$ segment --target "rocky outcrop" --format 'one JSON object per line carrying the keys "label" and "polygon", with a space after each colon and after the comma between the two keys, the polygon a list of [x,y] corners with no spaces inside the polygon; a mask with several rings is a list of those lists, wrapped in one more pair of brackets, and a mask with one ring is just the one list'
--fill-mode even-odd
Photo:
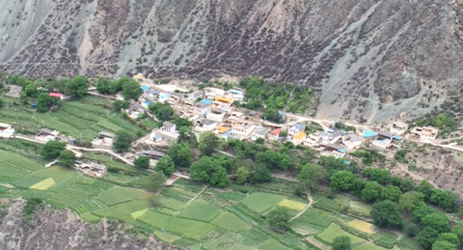
{"label": "rocky outcrop", "polygon": [[12,72],[38,76],[70,76],[78,74],[117,76],[122,74],[140,72],[155,78],[207,78],[223,74],[237,76],[258,75],[277,82],[290,82],[308,86],[321,92],[318,109],[318,117],[336,119],[342,116],[346,119],[367,122],[384,121],[402,115],[413,118],[439,109],[445,100],[462,94],[463,54],[462,46],[463,14],[462,1],[408,0],[236,0],[232,1],[166,0],[153,1],[139,0],[87,0],[83,1],[61,0],[14,0],[1,2],[0,26],[4,35],[0,37],[0,68]]}
{"label": "rocky outcrop", "polygon": [[92,224],[85,222],[69,210],[55,210],[48,206],[37,209],[32,218],[26,221],[24,219],[24,212],[25,202],[21,200],[0,200],[0,205],[7,204],[7,209],[4,217],[0,219],[0,249],[7,250],[34,250],[41,249],[54,250],[91,249],[96,250],[100,249],[161,250],[180,250],[181,248],[169,246],[159,242],[150,234],[135,230],[129,225],[109,220],[104,219],[97,224]]}

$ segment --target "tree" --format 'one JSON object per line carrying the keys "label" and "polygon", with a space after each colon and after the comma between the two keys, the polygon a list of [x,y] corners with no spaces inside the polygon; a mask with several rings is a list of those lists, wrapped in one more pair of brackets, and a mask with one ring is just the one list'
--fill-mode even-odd
{"label": "tree", "polygon": [[399,200],[398,205],[399,209],[403,211],[410,212],[414,211],[417,206],[419,205],[421,200],[416,192],[412,191],[413,192],[408,192],[402,195]]}
{"label": "tree", "polygon": [[288,154],[281,152],[277,152],[270,150],[266,150],[266,151],[257,155],[258,161],[259,162],[265,164],[268,168],[273,169],[277,168],[285,171],[290,164],[291,158]]}
{"label": "tree", "polygon": [[412,223],[405,223],[404,228],[404,233],[406,233],[408,237],[413,237],[417,235],[419,233],[420,229],[416,224]]}
{"label": "tree", "polygon": [[65,84],[64,92],[67,96],[71,96],[82,97],[87,93],[88,85],[87,86],[88,81],[87,77],[80,75],[78,76],[77,76],[71,80],[67,81]]}
{"label": "tree", "polygon": [[50,97],[49,95],[45,93],[41,93],[38,98],[37,101],[37,112],[41,112],[42,113],[47,112],[50,108],[51,107],[57,103],[58,103],[59,99],[57,98]]}
{"label": "tree", "polygon": [[447,212],[454,212],[458,206],[457,204],[458,198],[453,192],[446,190],[434,189],[430,198],[429,201],[434,204],[439,206]]}
{"label": "tree", "polygon": [[26,86],[25,90],[24,90],[27,96],[30,97],[34,98],[38,97],[39,93],[38,90],[38,86],[36,84],[32,83],[30,83],[30,84]]}
{"label": "tree", "polygon": [[416,188],[416,191],[419,192],[423,193],[426,201],[430,201],[429,200],[433,192],[433,187],[427,180],[423,180]]}
{"label": "tree", "polygon": [[61,152],[65,149],[66,145],[66,143],[57,141],[48,141],[41,150],[40,153],[41,156],[46,159],[49,160],[55,159],[60,156]]}
{"label": "tree", "polygon": [[142,95],[143,91],[141,88],[140,83],[126,76],[125,76],[119,80],[122,81],[122,95],[126,101],[131,100],[131,99],[136,100]]}
{"label": "tree", "polygon": [[322,169],[319,165],[309,164],[305,164],[297,176],[297,178],[301,184],[305,189],[306,190],[312,190],[316,189],[319,184],[320,181],[324,178],[325,174]]}
{"label": "tree", "polygon": [[119,100],[115,100],[117,101],[114,101],[113,106],[114,111],[119,112],[123,109],[127,109],[131,106],[130,105],[128,102]]}
{"label": "tree", "polygon": [[459,221],[452,229],[452,233],[454,233],[458,238],[460,242],[463,242],[463,221]]}
{"label": "tree", "polygon": [[418,234],[417,239],[418,244],[424,249],[426,250],[431,249],[432,246],[436,240],[439,234],[437,231],[431,228],[427,227],[426,227]]}
{"label": "tree", "polygon": [[352,189],[354,181],[356,178],[354,174],[349,171],[343,170],[342,171],[338,171],[331,175],[330,179],[331,187],[334,191],[349,191]]}
{"label": "tree", "polygon": [[405,193],[406,192],[408,192],[414,189],[415,186],[413,181],[411,179],[407,178],[406,178],[404,179],[403,179],[400,185],[400,187],[401,191]]}
{"label": "tree", "polygon": [[111,85],[111,81],[108,79],[104,77],[99,77],[97,80],[96,84],[96,88],[99,93],[104,94],[108,94],[110,93]]}
{"label": "tree", "polygon": [[135,167],[146,169],[149,167],[150,159],[149,157],[145,156],[140,156],[134,160],[134,163]]}
{"label": "tree", "polygon": [[256,165],[256,170],[252,176],[252,182],[257,183],[267,182],[271,180],[271,173],[270,169],[263,164],[260,163]]}
{"label": "tree", "polygon": [[421,219],[421,223],[422,223],[424,227],[429,227],[435,230],[439,233],[443,233],[450,232],[450,226],[448,218],[444,214],[435,212],[437,213],[428,214]]}
{"label": "tree", "polygon": [[156,117],[158,119],[162,121],[167,121],[171,120],[174,114],[174,111],[172,107],[167,104],[159,103],[159,102],[149,106],[149,108],[151,111]]}
{"label": "tree", "polygon": [[170,177],[175,171],[175,167],[174,162],[170,156],[169,155],[165,155],[159,159],[156,165],[156,170],[162,172],[166,177]]}
{"label": "tree", "polygon": [[373,219],[375,225],[384,228],[401,228],[403,224],[403,220],[402,219],[396,203],[389,200],[383,200],[385,201],[380,201],[374,204],[371,209],[370,214]]}
{"label": "tree", "polygon": [[345,168],[345,166],[344,159],[340,158],[336,158],[332,156],[327,156],[329,157],[323,156],[322,156],[317,163],[319,165],[325,168],[327,171],[329,173],[335,170],[344,170]]}
{"label": "tree", "polygon": [[267,217],[267,223],[268,221],[270,227],[275,231],[279,232],[286,231],[288,228],[288,223],[290,219],[291,216],[287,210],[283,208],[279,207],[269,212],[269,213]]}
{"label": "tree", "polygon": [[155,193],[158,192],[160,192],[164,186],[166,179],[166,178],[163,173],[159,172],[155,172],[149,175],[149,181],[146,187],[147,187],[147,191],[148,190]]}
{"label": "tree", "polygon": [[390,175],[389,171],[385,169],[373,168],[366,168],[363,172],[363,174],[371,180],[379,183],[385,185],[389,183],[390,179]]}
{"label": "tree", "polygon": [[374,181],[370,182],[368,182],[365,187],[361,192],[361,198],[367,201],[372,202],[378,199],[379,198],[383,188],[378,182]]}
{"label": "tree", "polygon": [[339,236],[334,239],[332,245],[333,250],[351,250],[352,248],[351,244],[351,240],[349,237],[345,236]]}
{"label": "tree", "polygon": [[452,233],[443,233],[438,236],[437,241],[447,241],[455,245],[456,246],[460,245],[460,240],[456,234]]}
{"label": "tree", "polygon": [[203,155],[210,156],[219,148],[220,144],[218,138],[211,132],[208,131],[203,133],[200,136],[199,143],[198,147]]}
{"label": "tree", "polygon": [[432,250],[457,250],[457,245],[454,244],[448,241],[442,240],[437,240],[432,246]]}
{"label": "tree", "polygon": [[119,130],[121,131],[116,132],[116,136],[115,140],[113,144],[113,150],[118,153],[121,153],[126,152],[130,149],[133,138],[132,134],[131,134],[128,132],[123,130]]}
{"label": "tree", "polygon": [[197,181],[206,182],[214,186],[223,187],[221,188],[229,186],[229,181],[226,170],[216,162],[211,159],[211,157],[204,156],[190,166],[190,179]]}
{"label": "tree", "polygon": [[383,188],[380,194],[381,199],[388,200],[395,202],[399,202],[398,201],[402,194],[401,190],[397,187],[392,185],[388,185],[384,188]]}
{"label": "tree", "polygon": [[60,154],[58,159],[59,163],[61,166],[70,168],[74,166],[75,164],[76,157],[74,153],[71,151],[67,150],[63,150]]}
{"label": "tree", "polygon": [[277,109],[274,105],[268,105],[265,110],[264,114],[262,116],[263,119],[274,122],[278,123],[282,123],[283,121],[282,117],[280,115]]}
{"label": "tree", "polygon": [[237,170],[234,171],[234,175],[236,179],[237,183],[242,184],[243,184],[248,181],[249,178],[251,174],[249,168],[242,166],[239,167],[235,169]]}
{"label": "tree", "polygon": [[438,212],[424,203],[425,202],[420,202],[417,207],[413,210],[412,214],[414,218],[420,221],[422,220],[422,218],[430,214],[434,213]]}
{"label": "tree", "polygon": [[180,168],[189,168],[193,161],[193,154],[190,147],[186,144],[182,143],[176,143],[171,145],[169,149],[168,154],[172,159],[174,162],[175,166],[179,167]]}

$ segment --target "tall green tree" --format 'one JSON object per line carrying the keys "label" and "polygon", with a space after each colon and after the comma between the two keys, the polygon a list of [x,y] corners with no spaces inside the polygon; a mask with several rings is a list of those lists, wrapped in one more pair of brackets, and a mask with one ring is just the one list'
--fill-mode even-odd
{"label": "tall green tree", "polygon": [[138,98],[142,95],[143,91],[141,87],[140,83],[128,77],[124,77],[119,81],[122,81],[122,96],[123,96],[125,100],[138,100]]}
{"label": "tall green tree", "polygon": [[425,216],[421,219],[421,223],[422,223],[424,227],[429,227],[435,230],[439,233],[443,233],[450,232],[451,227],[450,226],[449,220],[445,214],[439,213],[435,213],[429,214]]}
{"label": "tall green tree", "polygon": [[113,144],[113,150],[118,153],[121,153],[129,151],[132,142],[134,138],[133,135],[126,131],[122,130],[116,132],[116,136],[115,140]]}
{"label": "tall green tree", "polygon": [[341,170],[343,171],[338,171],[332,174],[330,178],[331,188],[336,191],[349,191],[352,189],[354,181],[356,178],[354,174],[349,171],[345,170]]}
{"label": "tall green tree", "polygon": [[352,248],[351,244],[351,240],[349,237],[345,236],[339,236],[334,239],[332,245],[333,250],[351,250]]}
{"label": "tall green tree", "polygon": [[417,239],[418,244],[423,248],[423,249],[428,250],[432,248],[432,246],[436,240],[439,235],[439,233],[435,230],[431,228],[427,227],[426,227],[418,234]]}
{"label": "tall green tree", "polygon": [[154,172],[148,176],[149,180],[149,181],[146,187],[149,191],[156,193],[160,192],[163,188],[165,184],[166,178],[163,173],[159,172]]}
{"label": "tall green tree", "polygon": [[134,163],[135,167],[146,169],[149,167],[150,159],[148,156],[142,156],[144,155],[137,157],[134,161]]}
{"label": "tall green tree", "polygon": [[87,77],[80,75],[79,75],[69,81],[67,81],[65,87],[64,92],[67,96],[71,96],[82,97],[87,93],[88,87],[88,81]]}
{"label": "tall green tree", "polygon": [[36,103],[37,105],[37,112],[43,113],[48,111],[52,106],[57,104],[60,101],[58,100],[60,99],[51,97],[46,93],[41,93],[38,98]]}
{"label": "tall green tree", "polygon": [[208,131],[203,133],[200,136],[199,143],[198,147],[203,155],[210,156],[220,148],[221,148],[221,145],[218,138],[211,132]]}
{"label": "tall green tree", "polygon": [[288,229],[288,223],[291,217],[291,216],[287,210],[283,208],[279,207],[268,213],[267,220],[268,222],[270,227],[274,230],[278,232],[285,231]]}
{"label": "tall green tree", "polygon": [[65,149],[66,145],[64,142],[54,141],[48,141],[41,150],[40,153],[41,156],[46,159],[49,160],[55,159],[60,156],[61,152]]}
{"label": "tall green tree", "polygon": [[379,227],[386,228],[401,228],[403,224],[403,220],[402,219],[396,203],[389,200],[383,200],[385,201],[380,201],[374,204],[371,209],[370,214],[373,219],[375,225]]}
{"label": "tall green tree", "polygon": [[418,193],[417,193],[413,191],[403,194],[399,199],[399,201],[398,205],[400,210],[405,211],[410,213],[410,212],[414,211],[416,207],[420,204],[421,200],[419,197]]}
{"label": "tall green tree", "polygon": [[171,157],[174,162],[175,166],[176,166],[180,168],[189,168],[193,161],[193,152],[192,152],[190,147],[188,144],[180,143],[176,143],[171,145],[167,154]]}
{"label": "tall green tree", "polygon": [[380,194],[381,199],[388,200],[390,200],[397,203],[402,194],[401,190],[397,187],[392,185],[388,185],[384,188],[383,188]]}
{"label": "tall green tree", "polygon": [[216,162],[214,162],[209,156],[204,156],[190,166],[190,177],[192,180],[204,182],[211,184],[211,185],[223,188],[228,186],[230,182],[228,178],[226,170]]}
{"label": "tall green tree", "polygon": [[371,181],[366,184],[365,188],[361,191],[361,195],[362,199],[367,200],[365,201],[373,202],[377,200],[380,196],[381,192],[382,192],[383,188],[379,183],[375,181]]}
{"label": "tall green tree", "polygon": [[110,80],[104,77],[99,77],[96,82],[96,88],[99,93],[104,94],[110,94],[111,92],[110,90],[111,82]]}
{"label": "tall green tree", "polygon": [[159,159],[156,165],[156,170],[162,172],[167,177],[169,177],[174,173],[175,169],[174,161],[172,159],[169,155],[165,155]]}
{"label": "tall green tree", "polygon": [[70,168],[74,166],[75,164],[76,157],[75,155],[72,151],[66,150],[62,150],[58,158],[59,164],[64,167]]}
{"label": "tall green tree", "polygon": [[326,176],[321,166],[313,164],[305,164],[297,176],[297,178],[301,184],[305,189],[306,190],[315,190],[318,186],[321,180]]}

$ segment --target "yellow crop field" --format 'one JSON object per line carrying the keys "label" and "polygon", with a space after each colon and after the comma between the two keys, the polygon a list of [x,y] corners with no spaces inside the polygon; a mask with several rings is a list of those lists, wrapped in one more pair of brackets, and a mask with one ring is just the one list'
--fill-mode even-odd
{"label": "yellow crop field", "polygon": [[355,219],[347,223],[349,226],[353,228],[362,232],[368,233],[369,234],[373,234],[374,232],[373,228],[373,224],[360,220]]}
{"label": "yellow crop field", "polygon": [[281,201],[276,205],[283,207],[293,210],[298,211],[302,211],[307,205],[307,204],[300,202],[294,201],[287,199],[285,199]]}
{"label": "yellow crop field", "polygon": [[31,186],[30,189],[42,190],[46,190],[56,184],[55,183],[53,179],[54,178],[49,178],[42,181]]}
{"label": "yellow crop field", "polygon": [[131,213],[131,215],[133,219],[137,219],[142,216],[147,212],[148,212],[149,209],[148,208],[146,209]]}

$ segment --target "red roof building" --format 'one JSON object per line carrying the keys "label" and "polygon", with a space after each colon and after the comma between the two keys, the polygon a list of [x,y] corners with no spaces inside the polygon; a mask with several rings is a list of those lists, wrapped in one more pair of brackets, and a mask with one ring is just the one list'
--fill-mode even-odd
{"label": "red roof building", "polygon": [[270,140],[278,140],[279,138],[280,132],[281,134],[281,129],[279,128],[277,129],[276,129],[270,132],[269,137]]}
{"label": "red roof building", "polygon": [[52,92],[51,93],[50,91],[49,96],[52,97],[58,98],[62,100],[64,97],[64,95],[60,93]]}

